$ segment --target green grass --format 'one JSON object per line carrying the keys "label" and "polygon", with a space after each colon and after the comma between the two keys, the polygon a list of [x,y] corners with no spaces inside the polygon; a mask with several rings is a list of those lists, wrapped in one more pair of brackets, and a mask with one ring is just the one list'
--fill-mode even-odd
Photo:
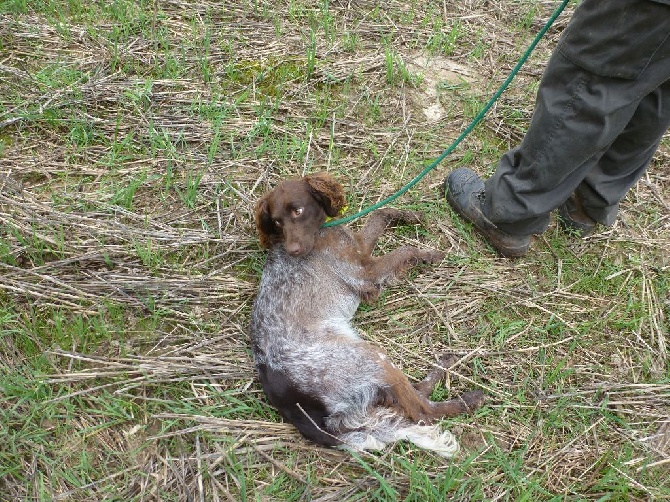
{"label": "green grass", "polygon": [[[502,260],[444,201],[442,182],[448,171],[465,165],[489,177],[500,155],[520,140],[529,122],[540,74],[559,33],[554,29],[488,116],[450,157],[393,205],[425,213],[422,225],[398,225],[380,240],[380,253],[406,244],[446,251],[442,264],[421,267],[357,312],[355,324],[413,379],[423,379],[438,355],[451,350],[464,359],[432,393],[439,400],[479,387],[487,394],[487,404],[472,415],[444,419],[440,425],[455,432],[463,449],[451,462],[402,442],[372,455],[320,449],[306,442],[269,406],[255,377],[247,335],[249,313],[265,258],[253,229],[253,202],[280,179],[321,170],[332,172],[346,187],[349,214],[392,194],[441,153],[481,109],[519,57],[552,6],[529,0],[482,11],[475,4],[452,5],[415,0],[374,5],[302,0],[198,3],[186,6],[151,1],[9,0],[0,5],[0,156],[0,439],[0,498],[10,500],[309,500],[432,501],[455,500],[663,500],[670,497],[667,475],[670,368],[667,357],[670,278],[666,261],[669,139],[664,139],[649,172],[624,200],[618,224],[585,240],[559,230],[554,221],[522,260]],[[418,55],[465,71],[461,78],[449,78],[415,66]],[[436,123],[426,119],[424,93],[432,88],[446,114]]]}

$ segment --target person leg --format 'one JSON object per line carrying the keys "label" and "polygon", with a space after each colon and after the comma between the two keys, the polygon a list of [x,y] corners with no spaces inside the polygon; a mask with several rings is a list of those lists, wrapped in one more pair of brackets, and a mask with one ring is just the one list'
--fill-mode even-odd
{"label": "person leg", "polygon": [[524,235],[542,233],[548,225],[550,212],[564,202],[589,172],[598,162],[609,146],[627,125],[639,103],[631,100],[626,89],[634,82],[595,75],[575,65],[557,51],[551,58],[539,89],[535,108],[529,128],[520,145],[502,156],[493,175],[485,183],[485,201],[482,212],[502,231],[514,235]]}
{"label": "person leg", "polygon": [[[529,128],[520,145],[502,156],[493,175],[484,182],[471,170],[464,168],[454,171],[445,181],[449,203],[463,216],[474,223],[500,253],[507,257],[521,256],[527,251],[531,234],[542,233],[548,225],[550,212],[564,203],[601,159],[634,116],[641,100],[635,86],[642,87],[639,82],[596,75],[574,64],[559,52],[555,52],[548,65],[539,88],[536,104]],[[471,197],[470,191],[480,192]]]}
{"label": "person leg", "polygon": [[629,123],[575,190],[575,195],[584,211],[593,220],[605,225],[612,225],[616,218],[620,201],[645,172],[664,134],[670,126],[670,81],[667,81],[642,99]]}
{"label": "person leg", "polygon": [[[494,241],[503,244],[517,235],[517,245],[527,241],[530,234],[543,232],[548,224],[550,211],[561,205],[598,164],[628,125],[637,113],[642,121],[644,113],[655,113],[646,106],[637,111],[645,97],[670,78],[670,43],[667,30],[650,30],[643,40],[633,40],[640,32],[639,28],[651,19],[662,19],[670,14],[669,7],[630,0],[616,5],[590,0],[585,0],[575,13],[567,32],[550,60],[543,76],[530,126],[521,144],[501,157],[494,175],[484,183],[473,171],[466,169],[455,170],[446,180],[448,200],[457,211],[475,224],[503,255],[511,255]],[[591,65],[592,61],[580,61],[579,56],[586,53],[603,61],[603,65]],[[638,141],[635,150],[653,152],[657,143],[645,144]],[[480,204],[467,194],[468,189],[482,191],[477,197]],[[510,251],[523,255],[522,246],[515,249],[513,239]],[[609,33],[615,16],[619,32]],[[632,68],[633,73],[621,76]],[[622,51],[631,53],[628,59]],[[612,38],[616,43],[607,43]]]}

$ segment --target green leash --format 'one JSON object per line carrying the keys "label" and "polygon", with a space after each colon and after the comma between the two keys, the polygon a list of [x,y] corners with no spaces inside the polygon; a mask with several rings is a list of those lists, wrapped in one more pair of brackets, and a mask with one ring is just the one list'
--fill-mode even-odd
{"label": "green leash", "polygon": [[510,74],[503,83],[498,90],[474,119],[470,124],[448,148],[428,166],[422,170],[419,174],[403,187],[394,194],[366,208],[355,214],[339,219],[326,222],[322,227],[329,227],[347,223],[368,214],[373,211],[390,203],[405,193],[415,185],[427,174],[432,170],[461,143],[464,138],[468,136],[506,89],[528,58],[536,46],[552,25],[564,9],[570,0],[563,0],[561,4],[555,11],[544,26],[538,33],[535,38],[515,66]]}

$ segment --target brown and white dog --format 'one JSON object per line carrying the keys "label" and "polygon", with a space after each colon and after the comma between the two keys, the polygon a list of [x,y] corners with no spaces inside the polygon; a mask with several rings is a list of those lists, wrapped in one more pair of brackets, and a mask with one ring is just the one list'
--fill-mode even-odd
{"label": "brown and white dog", "polygon": [[[372,213],[363,229],[355,234],[344,225],[322,228],[327,216],[336,216],[345,204],[343,187],[326,172],[285,181],[259,200],[256,207],[255,220],[261,243],[269,252],[252,312],[250,332],[257,371],[270,403],[307,438],[321,445],[358,449],[381,449],[388,443],[404,439],[450,458],[459,448],[452,434],[431,424],[436,420],[472,411],[484,401],[480,391],[468,392],[453,400],[442,402],[429,401],[429,396],[434,386],[444,375],[444,369],[433,370],[424,381],[412,385],[381,348],[362,339],[350,323],[361,301],[370,301],[376,298],[384,285],[419,263],[436,263],[443,259],[443,253],[405,246],[379,257],[372,257],[373,247],[388,224],[393,221],[417,223],[422,219],[418,213],[384,208]],[[440,361],[443,368],[454,363],[456,356],[447,356]]]}

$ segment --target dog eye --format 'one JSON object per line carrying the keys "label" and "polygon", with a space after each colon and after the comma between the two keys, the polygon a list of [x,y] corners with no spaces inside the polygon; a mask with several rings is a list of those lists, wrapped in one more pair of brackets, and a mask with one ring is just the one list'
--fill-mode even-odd
{"label": "dog eye", "polygon": [[277,219],[272,222],[276,225],[274,226],[281,227],[282,225],[282,224],[281,220]]}
{"label": "dog eye", "polygon": [[292,213],[293,217],[299,217],[303,212],[304,208],[302,207],[297,207],[292,210]]}

